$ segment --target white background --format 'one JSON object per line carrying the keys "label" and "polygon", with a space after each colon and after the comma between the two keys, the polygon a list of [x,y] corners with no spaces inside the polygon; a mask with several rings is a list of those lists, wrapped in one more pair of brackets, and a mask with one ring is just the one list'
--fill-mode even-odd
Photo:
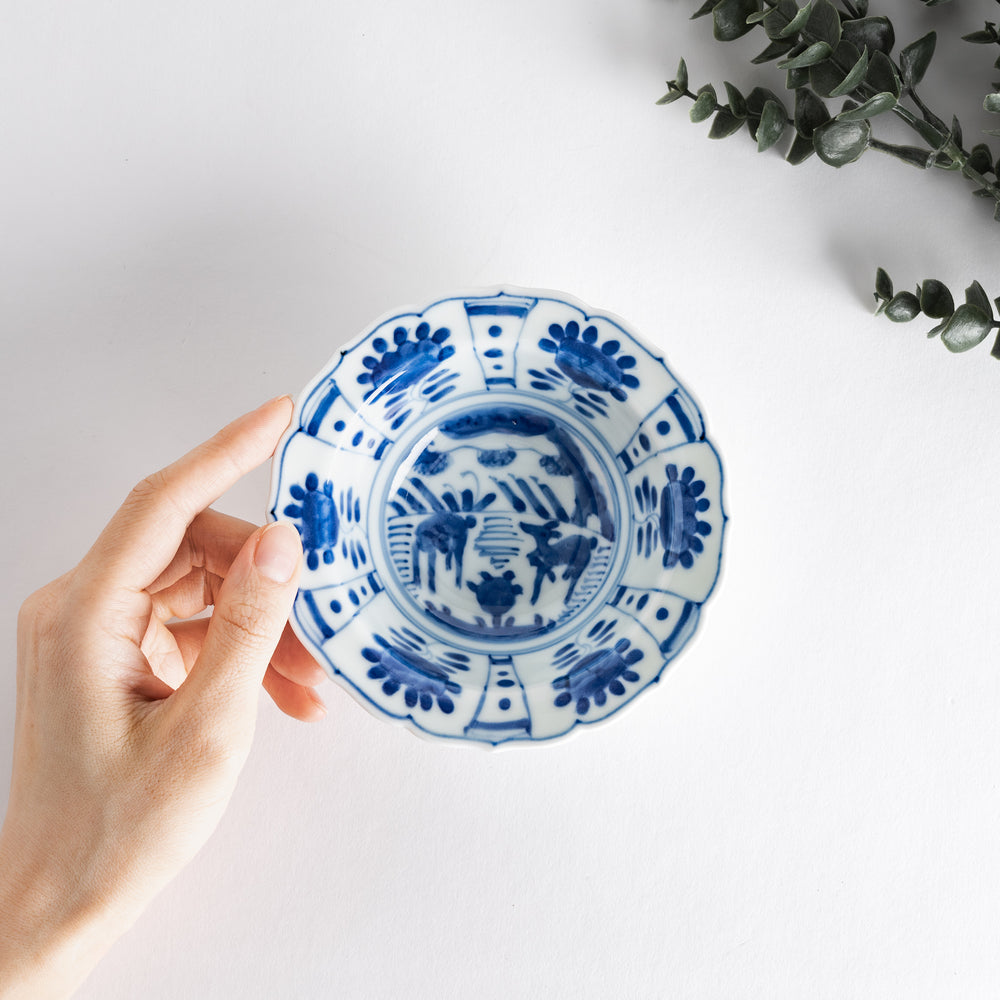
{"label": "white background", "polygon": [[[695,640],[657,685],[609,723],[552,745],[495,751],[432,744],[375,718],[328,683],[329,718],[312,727],[286,719],[262,696],[257,743],[218,833],[86,982],[82,998],[821,997],[971,997],[995,995],[1000,969],[1000,731],[997,473],[1000,367],[986,345],[957,357],[923,336],[929,322],[897,326],[871,316],[873,271],[883,264],[904,288],[933,275],[960,291],[975,277],[997,295],[997,228],[958,176],[914,170],[874,153],[838,172],[814,160],[795,170],[742,135],[713,143],[680,105],[655,107],[682,54],[700,83],[782,86],[781,74],[749,65],[763,34],[723,47],[683,0],[376,0],[15,4],[0,2],[0,412],[3,426],[0,735],[7,770],[13,722],[15,615],[25,595],[75,564],[133,484],[273,394],[298,391],[338,347],[386,309],[497,282],[563,290],[624,317],[658,345],[700,403],[726,466],[729,525],[723,575]],[[943,38],[923,91],[945,118],[962,109],[967,136],[989,123],[977,112],[997,51],[957,42],[996,9],[983,1],[928,10],[909,0],[886,5],[905,43],[936,24]],[[260,523],[268,496],[266,466],[229,493],[217,507]]]}

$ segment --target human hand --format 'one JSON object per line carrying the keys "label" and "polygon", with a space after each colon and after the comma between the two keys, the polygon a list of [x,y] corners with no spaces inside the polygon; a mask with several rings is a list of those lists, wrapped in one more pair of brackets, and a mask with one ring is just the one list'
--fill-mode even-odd
{"label": "human hand", "polygon": [[[271,455],[292,414],[291,399],[283,396],[240,418],[175,463],[139,482],[78,566],[27,598],[18,619],[17,696],[13,773],[7,814],[0,835],[0,997],[68,997],[111,943],[131,925],[153,895],[198,851],[222,817],[250,748],[261,682],[281,710],[304,721],[326,714],[312,688],[325,676],[287,626],[301,568],[302,546],[294,528],[279,523],[260,528],[208,509],[229,487]],[[171,618],[188,618],[213,604],[212,618],[172,623]]]}

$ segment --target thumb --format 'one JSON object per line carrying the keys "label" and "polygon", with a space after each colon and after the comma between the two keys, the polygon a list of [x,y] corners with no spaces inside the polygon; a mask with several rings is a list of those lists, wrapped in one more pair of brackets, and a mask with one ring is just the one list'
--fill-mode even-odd
{"label": "thumb", "polygon": [[289,524],[273,523],[262,528],[250,536],[232,564],[220,589],[200,653],[187,678],[176,693],[185,704],[181,710],[209,711],[215,725],[231,724],[233,737],[244,724],[252,728],[261,681],[289,616],[296,593],[302,558],[301,540],[295,528]]}

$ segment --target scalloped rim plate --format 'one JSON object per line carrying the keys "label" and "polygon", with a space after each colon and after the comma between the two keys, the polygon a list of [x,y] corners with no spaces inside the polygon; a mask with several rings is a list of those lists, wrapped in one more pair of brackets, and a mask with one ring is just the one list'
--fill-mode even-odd
{"label": "scalloped rim plate", "polygon": [[331,677],[376,714],[399,721],[421,735],[488,745],[546,741],[613,715],[654,682],[692,636],[719,575],[725,522],[722,462],[706,434],[700,410],[651,345],[618,318],[559,292],[503,286],[445,297],[385,314],[335,354],[303,391],[273,460],[268,518],[291,521],[300,531],[306,561],[290,621],[296,634]]}

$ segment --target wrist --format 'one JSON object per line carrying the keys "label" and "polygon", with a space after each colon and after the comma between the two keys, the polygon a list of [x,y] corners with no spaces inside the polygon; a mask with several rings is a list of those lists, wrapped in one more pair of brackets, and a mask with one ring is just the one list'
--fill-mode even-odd
{"label": "wrist", "polygon": [[111,945],[131,923],[105,903],[91,895],[82,881],[76,881],[64,862],[46,851],[42,843],[21,844],[6,825],[0,831],[0,961],[0,1000],[55,1000],[71,996]]}

